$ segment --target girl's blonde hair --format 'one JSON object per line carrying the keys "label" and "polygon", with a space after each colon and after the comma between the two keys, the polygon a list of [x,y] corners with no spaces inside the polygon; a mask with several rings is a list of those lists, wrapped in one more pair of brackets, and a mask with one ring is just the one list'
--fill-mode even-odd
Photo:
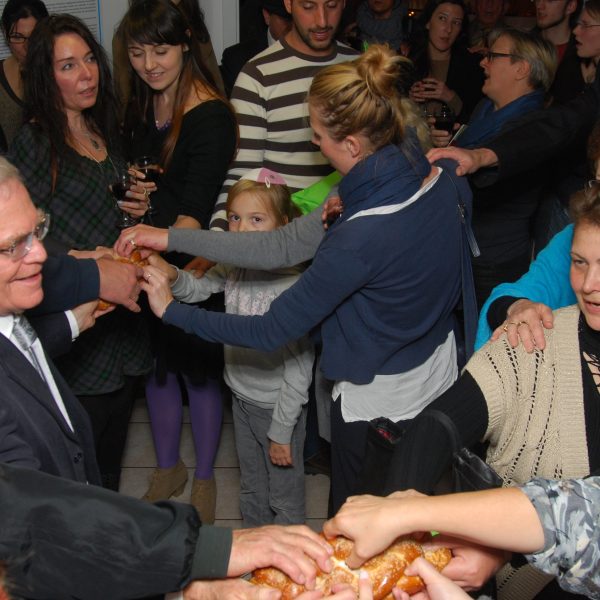
{"label": "girl's blonde hair", "polygon": [[290,190],[287,185],[279,184],[270,184],[268,187],[265,183],[242,179],[233,185],[229,191],[226,204],[226,210],[229,214],[231,204],[237,197],[243,193],[248,192],[257,196],[262,200],[266,207],[273,215],[279,226],[283,226],[296,217],[300,215],[300,210],[292,203]]}
{"label": "girl's blonde hair", "polygon": [[319,111],[322,122],[331,137],[337,141],[342,141],[348,135],[362,134],[369,140],[374,151],[388,144],[399,144],[403,141],[406,126],[414,127],[423,147],[430,147],[429,132],[413,102],[399,95],[398,87],[401,64],[410,61],[396,53],[388,46],[373,44],[368,50],[353,61],[332,65],[321,70],[314,78],[309,91],[308,102]]}

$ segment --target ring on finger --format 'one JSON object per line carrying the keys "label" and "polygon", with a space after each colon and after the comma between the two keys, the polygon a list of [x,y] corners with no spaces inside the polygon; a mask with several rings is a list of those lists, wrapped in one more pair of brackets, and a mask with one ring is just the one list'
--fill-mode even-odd
{"label": "ring on finger", "polygon": [[527,321],[519,321],[517,324],[517,328],[521,326],[522,325],[526,325],[528,324]]}
{"label": "ring on finger", "polygon": [[152,277],[152,274],[150,273],[146,273],[144,277],[145,277],[146,281],[149,282],[151,277]]}
{"label": "ring on finger", "polygon": [[518,327],[520,323],[521,324],[525,322],[515,323],[517,322],[505,322],[505,323],[502,328],[504,332],[507,332],[508,330],[509,325],[514,325]]}
{"label": "ring on finger", "polygon": [[129,239],[129,242],[135,249],[136,245],[134,238],[130,238],[132,239]]}

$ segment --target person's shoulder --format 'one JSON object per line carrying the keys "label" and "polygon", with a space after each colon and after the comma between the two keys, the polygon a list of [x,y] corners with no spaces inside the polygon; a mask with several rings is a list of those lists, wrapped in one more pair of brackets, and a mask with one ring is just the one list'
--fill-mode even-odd
{"label": "person's shoulder", "polygon": [[268,47],[266,39],[259,38],[259,39],[248,40],[228,47],[224,49],[222,57],[222,63],[240,63],[245,64],[257,56]]}
{"label": "person's shoulder", "polygon": [[554,317],[554,327],[559,329],[564,326],[569,327],[573,325],[573,323],[577,323],[580,314],[580,310],[577,304],[572,305],[568,306],[557,309],[553,311]]}
{"label": "person's shoulder", "polygon": [[12,142],[9,149],[8,156],[9,160],[17,160],[19,156],[25,155],[30,156],[49,150],[50,145],[47,137],[39,126],[34,122],[29,122],[22,125]]}
{"label": "person's shoulder", "polygon": [[185,112],[184,117],[187,120],[202,119],[207,117],[211,117],[225,115],[230,115],[231,111],[225,101],[220,98],[210,98],[194,104]]}

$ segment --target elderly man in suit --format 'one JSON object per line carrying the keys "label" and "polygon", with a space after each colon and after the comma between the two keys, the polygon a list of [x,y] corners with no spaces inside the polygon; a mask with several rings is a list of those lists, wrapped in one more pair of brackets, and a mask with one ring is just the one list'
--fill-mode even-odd
{"label": "elderly man in suit", "polygon": [[[18,171],[4,159],[0,158],[0,391],[0,462],[8,462],[37,469],[80,482],[99,483],[100,479],[95,457],[92,432],[87,415],[47,356],[23,313],[39,304],[43,298],[41,270],[47,256],[41,241],[48,229],[48,217],[36,209],[19,177]],[[19,444],[8,442],[19,439]]]}

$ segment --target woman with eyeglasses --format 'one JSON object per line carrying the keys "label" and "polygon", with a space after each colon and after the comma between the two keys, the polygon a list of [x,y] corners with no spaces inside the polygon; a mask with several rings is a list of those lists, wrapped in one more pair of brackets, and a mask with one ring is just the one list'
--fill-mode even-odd
{"label": "woman with eyeglasses", "polygon": [[[536,35],[509,28],[493,30],[488,37],[490,49],[484,53],[481,62],[485,78],[482,90],[485,96],[475,109],[466,129],[453,144],[463,148],[480,148],[500,133],[511,129],[519,118],[528,113],[542,108],[556,70],[556,52],[552,44]],[[472,261],[478,307],[480,309],[496,285],[506,281],[513,281],[527,271],[531,260],[532,248],[532,222],[542,196],[542,187],[547,180],[547,175],[539,168],[528,173],[488,186],[484,176],[476,175],[469,177],[474,196],[473,215],[473,229],[481,252]],[[432,135],[435,146],[447,146],[450,140],[450,134],[434,128]]]}
{"label": "woman with eyeglasses", "polygon": [[581,58],[581,68],[583,77],[586,83],[590,84],[595,80],[597,66],[600,59],[600,0],[588,0],[584,5],[580,16],[573,31],[575,38],[577,51],[577,55]]}
{"label": "woman with eyeglasses", "polygon": [[0,62],[0,128],[4,135],[4,147],[0,146],[0,152],[6,151],[23,122],[24,110],[22,73],[26,58],[29,38],[37,22],[49,14],[42,0],[8,0],[3,10],[1,19],[4,36],[12,55]]}

